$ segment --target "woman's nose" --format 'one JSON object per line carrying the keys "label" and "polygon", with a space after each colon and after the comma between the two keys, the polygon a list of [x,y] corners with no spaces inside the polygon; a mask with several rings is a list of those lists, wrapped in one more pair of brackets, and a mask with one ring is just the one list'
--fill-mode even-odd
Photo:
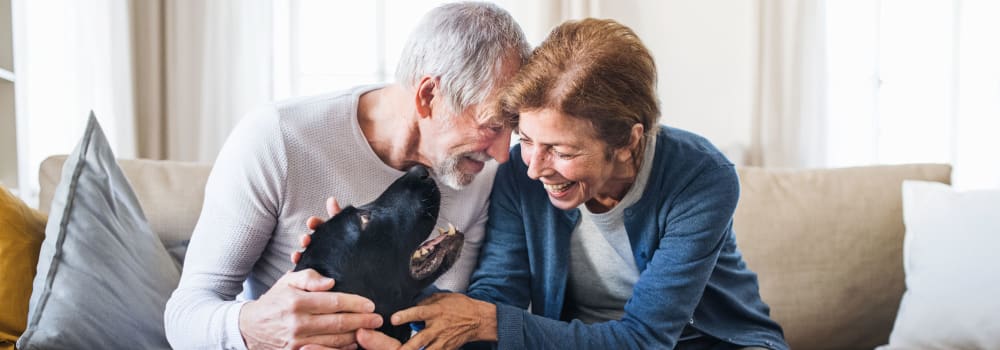
{"label": "woman's nose", "polygon": [[527,154],[526,161],[528,168],[527,174],[531,179],[536,180],[543,176],[544,173],[547,168],[547,160],[544,152],[537,152],[533,149],[528,151],[529,153]]}

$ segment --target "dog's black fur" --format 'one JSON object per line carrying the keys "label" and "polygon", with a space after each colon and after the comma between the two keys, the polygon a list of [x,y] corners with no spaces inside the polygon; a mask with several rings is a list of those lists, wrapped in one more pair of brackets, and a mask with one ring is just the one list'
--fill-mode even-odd
{"label": "dog's black fur", "polygon": [[383,325],[379,330],[403,342],[409,338],[411,332],[409,326],[392,326],[388,319],[394,312],[413,306],[418,295],[452,266],[457,258],[464,240],[461,233],[450,234],[442,233],[439,238],[422,245],[435,228],[440,204],[440,191],[424,166],[414,166],[392,184],[373,202],[357,207],[349,206],[317,228],[312,235],[311,241],[294,270],[311,269],[336,281],[332,290],[360,295],[375,302],[375,311],[383,317]]}

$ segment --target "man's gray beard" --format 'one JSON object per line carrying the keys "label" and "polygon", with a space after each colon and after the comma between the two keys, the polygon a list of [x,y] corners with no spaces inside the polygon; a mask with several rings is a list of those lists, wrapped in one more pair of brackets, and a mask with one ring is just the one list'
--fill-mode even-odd
{"label": "man's gray beard", "polygon": [[450,156],[435,166],[433,170],[438,180],[446,186],[456,190],[460,190],[469,185],[474,179],[477,174],[466,174],[461,172],[458,168],[460,161],[464,158],[470,158],[477,161],[486,162],[492,159],[489,155],[483,152],[468,152]]}

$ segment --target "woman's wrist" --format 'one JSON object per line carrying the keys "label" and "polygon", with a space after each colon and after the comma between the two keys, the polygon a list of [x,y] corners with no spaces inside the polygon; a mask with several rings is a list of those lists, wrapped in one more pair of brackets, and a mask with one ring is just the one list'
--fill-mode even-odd
{"label": "woman's wrist", "polygon": [[496,305],[488,302],[478,301],[480,303],[479,312],[481,321],[476,336],[476,341],[484,341],[495,342],[498,340],[497,329],[498,322],[497,317],[497,309]]}

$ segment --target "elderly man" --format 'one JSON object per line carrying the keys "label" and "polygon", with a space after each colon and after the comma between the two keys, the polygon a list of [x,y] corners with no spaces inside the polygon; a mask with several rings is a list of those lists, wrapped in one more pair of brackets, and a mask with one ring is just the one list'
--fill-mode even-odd
{"label": "elderly man", "polygon": [[168,302],[165,316],[167,337],[174,348],[297,348],[307,343],[333,348],[356,347],[355,331],[360,328],[377,328],[382,322],[370,300],[358,296],[327,291],[336,283],[310,270],[287,273],[293,266],[287,257],[301,246],[297,238],[307,230],[304,224],[310,215],[324,211],[320,206],[329,195],[353,203],[369,202],[413,164],[426,165],[443,186],[439,225],[453,224],[467,234],[460,261],[434,284],[441,289],[465,291],[482,242],[489,194],[497,164],[508,159],[510,132],[493,112],[499,88],[525,63],[530,51],[522,31],[506,11],[486,3],[456,3],[439,7],[426,14],[404,48],[393,85],[358,87],[347,91],[281,102],[246,116],[234,130],[219,155],[206,186],[204,206],[189,247],[180,284]]}

